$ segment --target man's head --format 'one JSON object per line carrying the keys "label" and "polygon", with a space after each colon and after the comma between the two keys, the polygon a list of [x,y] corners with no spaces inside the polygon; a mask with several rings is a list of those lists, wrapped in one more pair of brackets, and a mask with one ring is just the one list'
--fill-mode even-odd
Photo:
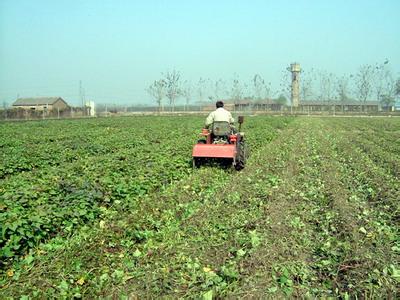
{"label": "man's head", "polygon": [[217,101],[216,104],[216,108],[220,108],[225,106],[224,105],[223,101]]}

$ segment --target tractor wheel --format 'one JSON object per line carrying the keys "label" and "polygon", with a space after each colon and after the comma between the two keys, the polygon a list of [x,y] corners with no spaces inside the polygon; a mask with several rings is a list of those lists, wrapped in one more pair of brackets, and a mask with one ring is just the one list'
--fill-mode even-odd
{"label": "tractor wheel", "polygon": [[245,166],[246,161],[248,157],[248,148],[246,143],[244,142],[246,141],[241,141],[239,144],[239,149],[237,158],[235,166],[235,169],[239,171],[240,170],[242,170]]}
{"label": "tractor wheel", "polygon": [[234,168],[238,171],[242,170],[245,166],[245,163],[241,161],[237,161],[234,167],[236,167]]}
{"label": "tractor wheel", "polygon": [[202,158],[200,158],[194,157],[192,161],[193,169],[195,168],[199,168],[202,164]]}

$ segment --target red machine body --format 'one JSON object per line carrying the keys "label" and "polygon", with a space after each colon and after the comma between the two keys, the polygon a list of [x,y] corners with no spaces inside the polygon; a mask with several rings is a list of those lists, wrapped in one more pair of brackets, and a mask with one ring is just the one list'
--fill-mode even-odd
{"label": "red machine body", "polygon": [[193,146],[192,156],[194,157],[213,158],[230,158],[234,159],[235,158],[237,154],[236,145],[234,144],[197,144]]}
{"label": "red machine body", "polygon": [[206,138],[204,143],[199,143],[194,145],[192,153],[192,157],[211,158],[230,158],[234,159],[237,155],[237,149],[236,145],[237,137],[236,135],[230,135],[229,138],[230,144],[226,143],[222,144],[216,144],[212,142],[211,133],[207,129],[203,129],[200,135]]}
{"label": "red machine body", "polygon": [[[241,125],[243,122],[243,116],[239,116],[239,133],[224,134],[228,131],[219,131],[219,124],[214,123],[212,131],[204,128],[199,136],[203,137],[194,146],[192,151],[193,167],[198,167],[204,163],[216,160],[224,164],[230,164],[237,170],[243,169],[248,155],[246,150],[247,148],[244,139],[244,133],[240,132]],[[222,124],[220,128],[224,128],[224,125],[229,128],[230,125],[226,122],[227,124]]]}

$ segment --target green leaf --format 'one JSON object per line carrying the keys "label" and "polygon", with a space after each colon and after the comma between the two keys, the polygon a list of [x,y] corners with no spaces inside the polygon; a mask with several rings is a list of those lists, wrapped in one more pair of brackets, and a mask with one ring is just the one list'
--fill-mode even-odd
{"label": "green leaf", "polygon": [[251,244],[253,248],[255,248],[260,245],[261,241],[261,240],[256,231],[257,230],[252,230],[254,231],[250,231]]}
{"label": "green leaf", "polygon": [[277,292],[278,288],[279,287],[271,287],[266,290],[270,293],[274,293]]}
{"label": "green leaf", "polygon": [[60,286],[58,286],[60,290],[67,291],[69,287],[68,283],[64,280],[58,285]]}
{"label": "green leaf", "polygon": [[391,276],[398,281],[400,281],[400,269],[398,269],[392,264],[391,266],[390,264],[391,270],[392,275]]}
{"label": "green leaf", "polygon": [[237,256],[239,257],[243,257],[246,253],[246,251],[242,249],[239,249],[237,252]]}
{"label": "green leaf", "polygon": [[34,261],[34,257],[32,255],[28,255],[24,260],[27,264],[30,264]]}
{"label": "green leaf", "polygon": [[140,250],[136,249],[134,253],[133,252],[133,256],[137,258],[141,256],[142,254]]}
{"label": "green leaf", "polygon": [[202,295],[202,299],[205,300],[212,300],[213,296],[213,292],[214,291],[210,290],[208,291]]}

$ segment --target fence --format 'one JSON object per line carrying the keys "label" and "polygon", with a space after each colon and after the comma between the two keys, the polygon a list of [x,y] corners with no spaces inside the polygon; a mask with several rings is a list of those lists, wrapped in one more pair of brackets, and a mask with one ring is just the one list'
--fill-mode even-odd
{"label": "fence", "polygon": [[71,107],[66,109],[60,110],[54,109],[56,110],[34,110],[19,108],[13,108],[0,110],[0,120],[29,120],[50,119],[71,118],[75,118],[87,116],[87,112],[80,107],[75,108]]}

